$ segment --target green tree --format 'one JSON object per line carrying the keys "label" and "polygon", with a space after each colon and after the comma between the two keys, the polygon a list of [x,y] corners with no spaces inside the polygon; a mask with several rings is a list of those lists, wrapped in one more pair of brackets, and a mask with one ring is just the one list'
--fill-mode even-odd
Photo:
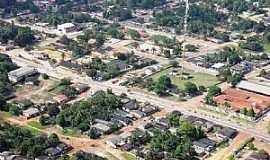
{"label": "green tree", "polygon": [[215,85],[211,86],[210,86],[208,90],[208,92],[206,98],[205,98],[207,103],[210,104],[214,103],[213,102],[213,97],[217,96],[221,94],[221,88]]}
{"label": "green tree", "polygon": [[101,136],[95,128],[90,128],[89,133],[88,131],[88,136],[92,139],[97,139]]}
{"label": "green tree", "polygon": [[193,83],[189,81],[185,83],[184,84],[185,90],[188,94],[195,95],[198,93],[198,89],[196,85],[196,84]]}
{"label": "green tree", "polygon": [[48,109],[48,111],[47,111],[50,116],[57,116],[58,113],[60,113],[60,109],[56,106],[49,106]]}
{"label": "green tree", "polygon": [[9,113],[13,114],[11,115],[19,116],[21,114],[21,110],[15,105],[11,105],[9,108]]}
{"label": "green tree", "polygon": [[60,143],[59,136],[58,138],[57,134],[54,133],[50,135],[49,134],[48,141],[49,146],[54,147],[55,147]]}

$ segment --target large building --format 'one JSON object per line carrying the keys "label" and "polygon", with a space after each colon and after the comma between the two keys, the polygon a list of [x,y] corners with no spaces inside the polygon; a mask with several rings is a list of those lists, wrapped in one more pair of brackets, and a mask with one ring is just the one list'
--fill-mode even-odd
{"label": "large building", "polygon": [[262,85],[260,84],[247,81],[240,81],[242,82],[238,83],[236,87],[240,89],[241,89],[252,92],[263,95],[270,96],[270,87],[268,86]]}
{"label": "large building", "polygon": [[20,81],[29,76],[31,76],[38,73],[37,69],[32,67],[24,67],[20,68],[16,70],[12,71],[8,73],[8,77],[11,82],[16,83]]}
{"label": "large building", "polygon": [[75,31],[76,30],[76,26],[72,23],[65,23],[57,26],[57,30],[63,33],[64,34]]}
{"label": "large building", "polygon": [[267,96],[256,94],[256,93],[234,88],[230,88],[228,89],[227,89],[220,95],[213,98],[214,102],[218,105],[223,105],[229,107],[230,110],[234,112],[241,112],[244,110],[249,110],[253,109],[254,113],[255,111],[256,116],[260,116],[261,115],[270,109],[270,98]]}

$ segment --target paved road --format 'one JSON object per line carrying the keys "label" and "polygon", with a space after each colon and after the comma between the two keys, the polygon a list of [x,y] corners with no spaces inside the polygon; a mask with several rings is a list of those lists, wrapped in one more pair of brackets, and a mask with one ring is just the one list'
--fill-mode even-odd
{"label": "paved road", "polygon": [[211,117],[203,114],[194,109],[202,104],[200,102],[203,97],[197,97],[187,101],[188,102],[176,102],[165,99],[155,96],[140,92],[133,89],[129,93],[127,88],[111,84],[107,82],[98,82],[94,81],[87,77],[85,77],[76,73],[66,71],[58,67],[56,68],[49,67],[44,63],[37,63],[23,59],[22,57],[12,56],[13,61],[16,62],[20,66],[30,65],[36,67],[41,73],[45,73],[55,78],[60,79],[66,77],[71,78],[75,82],[79,82],[84,83],[90,85],[92,89],[97,90],[107,90],[107,88],[111,88],[116,94],[127,93],[129,97],[136,99],[143,102],[149,102],[162,108],[168,112],[175,110],[181,111],[182,113],[195,116],[206,119],[215,123],[218,124],[236,129],[244,132],[270,143],[270,135],[261,131],[255,129],[251,127],[242,125],[220,117]]}

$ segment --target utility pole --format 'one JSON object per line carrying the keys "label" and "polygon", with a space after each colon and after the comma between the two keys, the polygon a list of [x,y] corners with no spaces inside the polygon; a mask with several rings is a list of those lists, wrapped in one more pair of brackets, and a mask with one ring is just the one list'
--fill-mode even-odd
{"label": "utility pole", "polygon": [[[185,10],[184,25],[184,33],[183,41],[182,45],[186,40],[186,38],[188,33],[187,28],[188,28],[188,24],[189,8],[189,0],[185,0],[183,1],[185,1]],[[185,44],[183,47],[183,51],[182,55],[183,57],[183,61],[185,61]],[[184,62],[182,65],[181,72],[181,73],[183,77],[184,69]],[[179,5],[181,5],[181,3],[183,0],[181,0],[179,0]]]}

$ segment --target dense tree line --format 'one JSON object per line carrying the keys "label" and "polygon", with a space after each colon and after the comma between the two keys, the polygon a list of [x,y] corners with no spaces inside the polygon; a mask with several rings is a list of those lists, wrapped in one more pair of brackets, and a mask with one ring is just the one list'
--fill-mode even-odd
{"label": "dense tree line", "polygon": [[61,142],[56,134],[53,134],[49,136],[41,135],[36,136],[31,133],[28,129],[22,128],[4,123],[0,123],[0,152],[7,151],[13,151],[21,155],[27,156],[27,158],[31,160],[38,156],[45,155],[44,150],[50,147],[55,147]]}
{"label": "dense tree line", "polygon": [[2,14],[2,16],[4,16],[8,14],[13,14],[11,15],[16,16],[19,11],[28,10],[30,10],[32,12],[37,13],[39,10],[37,6],[35,6],[32,0],[21,1],[11,0],[0,0],[0,8],[4,10]]}
{"label": "dense tree line", "polygon": [[17,67],[14,63],[13,65],[11,58],[6,55],[0,53],[0,110],[8,111],[8,107],[7,109],[6,106],[5,97],[12,91],[12,87],[8,78],[8,72],[17,68]]}
{"label": "dense tree line", "polygon": [[34,32],[28,27],[19,27],[14,25],[14,23],[9,23],[1,21],[0,22],[0,27],[1,25],[0,32],[0,42],[5,43],[6,43],[10,40],[12,40],[14,41],[16,45],[23,47],[33,44],[35,39],[34,34]]}

